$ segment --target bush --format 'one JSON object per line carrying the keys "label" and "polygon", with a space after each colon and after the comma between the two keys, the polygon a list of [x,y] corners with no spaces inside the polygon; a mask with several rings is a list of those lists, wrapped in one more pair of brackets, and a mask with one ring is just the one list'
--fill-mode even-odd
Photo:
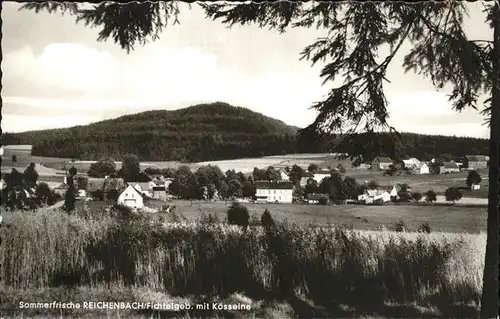
{"label": "bush", "polygon": [[418,192],[414,192],[411,194],[413,199],[417,202],[419,202],[423,197],[424,196],[420,193]]}
{"label": "bush", "polygon": [[236,225],[241,226],[245,228],[248,227],[249,223],[250,216],[247,207],[242,205],[242,204],[237,202],[233,202],[231,206],[229,208],[227,212],[227,220],[230,225]]}
{"label": "bush", "polygon": [[104,194],[102,190],[98,189],[92,192],[91,193],[92,198],[96,199],[97,200],[103,201],[104,199]]}
{"label": "bush", "polygon": [[405,222],[403,220],[399,220],[399,221],[395,223],[394,230],[394,231],[399,232],[405,232],[407,228]]}
{"label": "bush", "polygon": [[462,198],[463,195],[462,194],[458,188],[454,187],[450,187],[445,190],[445,197],[447,201],[451,201],[454,203]]}
{"label": "bush", "polygon": [[266,208],[261,217],[261,225],[264,227],[270,227],[275,225],[275,222],[270,213],[268,209]]}
{"label": "bush", "polygon": [[430,223],[426,222],[424,223],[418,228],[418,232],[430,234],[431,233],[431,229],[429,224]]}
{"label": "bush", "polygon": [[110,189],[112,190],[109,190],[107,194],[107,198],[108,200],[112,200],[114,201],[118,200],[119,195],[118,190],[114,189]]}
{"label": "bush", "polygon": [[432,190],[430,190],[426,192],[425,198],[426,202],[431,203],[437,200],[437,196],[435,192]]}
{"label": "bush", "polygon": [[399,201],[402,202],[409,202],[412,198],[411,194],[409,192],[405,191],[400,191],[399,193],[398,191]]}

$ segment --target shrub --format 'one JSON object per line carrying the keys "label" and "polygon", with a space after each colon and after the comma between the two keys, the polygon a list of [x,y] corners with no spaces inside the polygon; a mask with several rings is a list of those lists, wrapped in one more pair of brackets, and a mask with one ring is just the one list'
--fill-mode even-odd
{"label": "shrub", "polygon": [[399,220],[399,221],[395,223],[394,230],[397,232],[405,232],[407,228],[406,225],[406,224],[403,220]]}
{"label": "shrub", "polygon": [[427,234],[431,233],[431,229],[429,224],[430,223],[426,222],[422,224],[421,224],[419,228],[418,227],[418,232],[424,233],[428,233]]}
{"label": "shrub", "polygon": [[426,192],[425,198],[426,202],[431,203],[437,200],[437,196],[435,192],[432,190],[430,190]]}
{"label": "shrub", "polygon": [[321,205],[327,205],[328,203],[328,199],[326,197],[322,197],[318,199],[318,203]]}
{"label": "shrub", "polygon": [[413,192],[411,195],[413,199],[417,202],[419,202],[423,197],[423,195],[419,192]]}
{"label": "shrub", "polygon": [[110,200],[116,201],[118,199],[119,195],[118,190],[114,189],[112,189],[108,191],[107,195],[107,199]]}
{"label": "shrub", "polygon": [[452,201],[453,203],[453,204],[457,201],[461,199],[463,195],[462,194],[458,188],[454,187],[450,187],[445,190],[445,197],[447,201]]}
{"label": "shrub", "polygon": [[261,217],[261,225],[264,227],[270,227],[275,225],[275,222],[270,213],[268,209],[266,208]]}
{"label": "shrub", "polygon": [[104,194],[102,190],[98,189],[96,190],[92,192],[91,191],[91,196],[95,199],[100,200],[100,201],[104,200]]}
{"label": "shrub", "polygon": [[412,198],[411,194],[409,192],[405,191],[400,191],[399,193],[398,191],[399,201],[402,202],[409,202]]}
{"label": "shrub", "polygon": [[473,170],[469,172],[467,177],[466,180],[466,184],[469,188],[473,185],[471,184],[476,184],[476,185],[481,183],[482,179],[480,175],[476,170]]}
{"label": "shrub", "polygon": [[75,209],[76,197],[75,190],[72,184],[70,186],[66,192],[65,194],[65,198],[64,205],[63,207],[66,212],[70,212],[74,210]]}
{"label": "shrub", "polygon": [[230,225],[236,225],[241,226],[245,228],[249,225],[249,221],[250,217],[247,207],[237,202],[233,202],[231,206],[229,208],[227,212],[227,220]]}

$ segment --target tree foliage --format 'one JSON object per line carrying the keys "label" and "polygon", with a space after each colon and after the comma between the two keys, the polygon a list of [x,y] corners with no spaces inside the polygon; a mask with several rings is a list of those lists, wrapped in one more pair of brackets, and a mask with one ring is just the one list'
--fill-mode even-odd
{"label": "tree foliage", "polygon": [[103,157],[96,162],[91,164],[88,173],[89,176],[92,177],[102,178],[106,176],[111,176],[115,174],[116,172],[116,164],[114,159],[110,157]]}
{"label": "tree foliage", "polygon": [[37,181],[39,176],[35,168],[35,163],[32,162],[25,170],[23,173],[23,179],[27,187],[32,188],[36,187]]}
{"label": "tree foliage", "polygon": [[233,202],[229,208],[228,207],[227,216],[227,220],[229,224],[233,225],[237,225],[241,226],[245,228],[249,226],[249,220],[250,216],[247,207],[237,202]]}
{"label": "tree foliage", "polygon": [[466,184],[469,188],[470,187],[474,184],[477,185],[481,183],[482,179],[479,173],[475,170],[469,172],[467,177],[466,180]]}
{"label": "tree foliage", "polygon": [[431,203],[436,201],[437,200],[437,196],[435,192],[432,190],[428,190],[425,195],[425,198],[426,202]]}
{"label": "tree foliage", "polygon": [[454,203],[462,198],[463,195],[459,189],[455,187],[450,187],[445,190],[445,197],[447,201],[451,201]]}

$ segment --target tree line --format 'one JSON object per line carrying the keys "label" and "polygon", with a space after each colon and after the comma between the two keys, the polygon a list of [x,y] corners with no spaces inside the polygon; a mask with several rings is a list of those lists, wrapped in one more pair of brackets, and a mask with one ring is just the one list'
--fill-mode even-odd
{"label": "tree line", "polygon": [[214,103],[194,106],[176,111],[150,111],[77,127],[19,133],[3,133],[2,144],[33,144],[32,154],[38,156],[69,158],[87,160],[98,160],[103,157],[112,157],[120,161],[129,153],[137,154],[141,159],[151,161],[172,161],[193,162],[300,153],[315,153],[338,152],[350,154],[359,154],[363,161],[369,161],[376,156],[390,156],[394,161],[414,156],[424,161],[437,157],[449,160],[467,155],[488,155],[488,140],[468,137],[434,136],[409,133],[402,133],[399,139],[388,133],[375,133],[378,138],[366,133],[340,137],[329,134],[311,136],[297,133],[297,129],[281,122],[244,108],[235,107],[222,103]]}

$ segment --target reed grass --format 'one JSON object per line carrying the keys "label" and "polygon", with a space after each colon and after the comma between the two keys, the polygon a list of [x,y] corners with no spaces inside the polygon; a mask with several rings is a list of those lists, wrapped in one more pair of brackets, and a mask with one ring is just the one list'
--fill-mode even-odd
{"label": "reed grass", "polygon": [[0,268],[3,286],[15,289],[30,289],[65,286],[104,286],[141,288],[168,292],[172,295],[211,295],[226,296],[240,291],[252,298],[284,298],[300,295],[326,307],[334,303],[368,307],[391,303],[413,303],[426,306],[439,307],[445,305],[470,304],[478,308],[482,283],[481,279],[484,263],[485,234],[414,233],[383,231],[359,231],[336,227],[322,228],[281,223],[272,228],[250,227],[245,230],[219,222],[188,222],[154,221],[148,218],[136,218],[121,220],[100,214],[98,218],[75,216],[69,216],[61,212],[41,210],[33,213],[19,212],[4,214],[5,227],[1,227]]}

